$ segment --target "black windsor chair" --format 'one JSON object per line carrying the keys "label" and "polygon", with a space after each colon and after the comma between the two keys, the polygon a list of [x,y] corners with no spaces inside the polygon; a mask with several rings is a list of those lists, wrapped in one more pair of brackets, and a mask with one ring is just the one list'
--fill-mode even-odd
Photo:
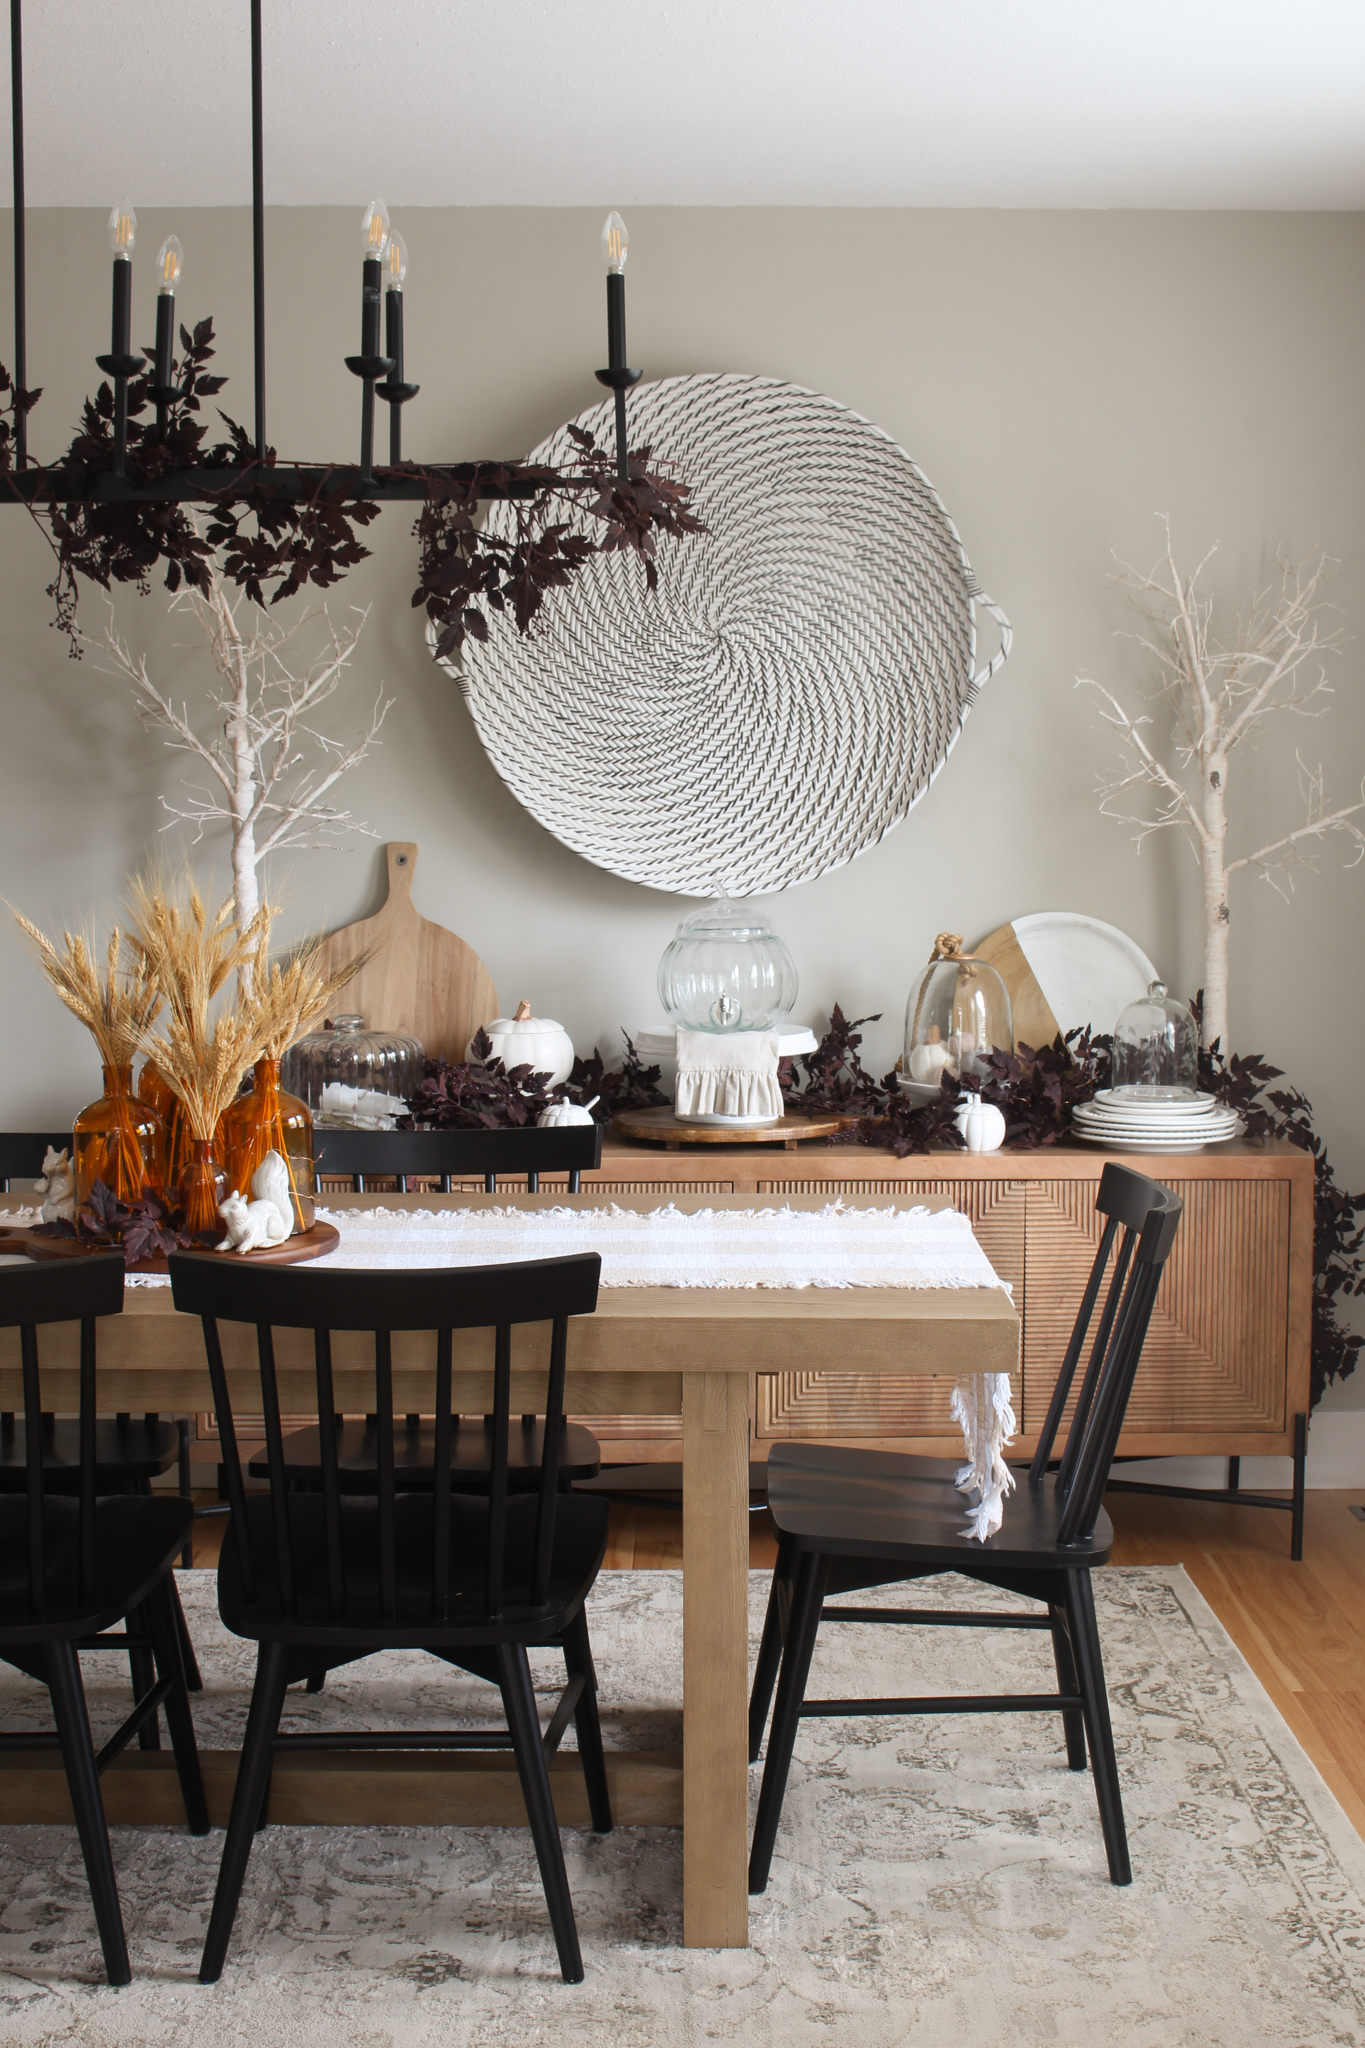
{"label": "black windsor chair", "polygon": [[[354,1192],[365,1193],[366,1178],[396,1178],[399,1193],[407,1191],[408,1177],[440,1178],[443,1192],[451,1192],[451,1180],[483,1174],[486,1193],[496,1193],[498,1175],[525,1175],[528,1192],[539,1192],[539,1173],[568,1172],[570,1192],[579,1192],[581,1171],[600,1166],[602,1129],[596,1124],[557,1129],[353,1132],[324,1127],[315,1132],[315,1186],[323,1173],[350,1173]],[[348,1419],[335,1417],[337,1467],[343,1491],[375,1492],[379,1454],[376,1418]],[[482,1429],[454,1419],[451,1480],[457,1491],[488,1492],[492,1468],[492,1416],[484,1416]],[[400,1488],[427,1489],[434,1483],[435,1426],[410,1413],[394,1435],[395,1470]],[[545,1426],[539,1417],[524,1414],[511,1428],[508,1444],[508,1484],[511,1491],[536,1491],[545,1456]],[[601,1457],[598,1439],[581,1424],[568,1424],[558,1452],[559,1484],[564,1488],[600,1473]],[[302,1490],[318,1490],[322,1479],[320,1428],[311,1425],[284,1437],[284,1458],[291,1484]],[[268,1456],[258,1452],[247,1469],[254,1481],[268,1478]]]}
{"label": "black windsor chair", "polygon": [[[1111,1882],[1126,1886],[1131,1872],[1090,1574],[1112,1554],[1114,1532],[1101,1503],[1162,1272],[1183,1210],[1179,1196],[1125,1167],[1106,1164],[1096,1204],[1105,1225],[1027,1480],[1005,1499],[1003,1526],[983,1544],[963,1531],[963,1500],[946,1461],[807,1444],[775,1445],[769,1460],[769,1505],[781,1539],[750,1701],[750,1759],[758,1760],[775,1680],[776,1696],[751,1850],[749,1892],[766,1889],[798,1724],[803,1717],[1060,1711],[1069,1768],[1084,1771],[1089,1751]],[[804,1691],[821,1621],[1050,1630],[1059,1690],[1054,1694],[807,1700]],[[949,1571],[1045,1603],[1044,1615],[825,1605],[826,1596],[929,1577]],[[1059,1466],[1051,1473],[1052,1451],[1112,1254],[1112,1272]]]}
{"label": "black windsor chair", "polygon": [[[146,1493],[154,1480],[176,1465],[180,1496],[191,1498],[188,1418],[165,1419],[155,1410],[136,1416],[126,1411],[96,1418],[96,1493]],[[75,1420],[45,1413],[41,1421],[43,1456],[49,1490],[76,1493],[79,1485],[79,1431]],[[58,1134],[0,1132],[0,1188],[8,1195],[12,1178],[38,1179],[47,1148],[72,1150],[70,1130]],[[27,1455],[25,1426],[17,1425],[13,1410],[0,1412],[0,1495],[24,1492],[26,1485]],[[199,1690],[201,1683],[194,1652],[172,1581],[190,1690]],[[187,1568],[192,1565],[192,1535],[187,1532],[180,1561]],[[132,1650],[135,1691],[143,1688],[138,1664],[143,1652]],[[143,1730],[143,1746],[154,1747],[154,1728]]]}
{"label": "black windsor chair", "polygon": [[[0,1327],[19,1329],[28,1454],[23,1497],[0,1496],[0,1658],[49,1686],[56,1734],[0,1732],[0,1753],[61,1747],[109,1983],[127,1984],[131,1975],[99,1781],[104,1770],[164,1706],[190,1831],[205,1835],[209,1824],[182,1659],[171,1573],[191,1515],[191,1505],[174,1495],[98,1494],[96,1399],[96,1318],[120,1314],[123,1302],[124,1264],[119,1253],[0,1269]],[[38,1327],[80,1321],[78,1487],[55,1493],[39,1448],[43,1437]],[[77,1652],[132,1646],[142,1650],[148,1667],[131,1715],[95,1754]],[[114,1624],[127,1619],[126,1632],[113,1634]]]}
{"label": "black windsor chair", "polygon": [[[258,1642],[257,1672],[200,1978],[216,1982],[223,1969],[254,1832],[262,1822],[274,1755],[302,1749],[513,1749],[564,1979],[581,1982],[583,1969],[547,1765],[573,1719],[595,1831],[608,1832],[612,1822],[584,1603],[605,1556],[607,1503],[560,1492],[556,1458],[562,1436],[568,1317],[595,1310],[601,1262],[597,1254],[473,1269],[330,1273],[316,1267],[254,1268],[202,1254],[176,1253],[169,1260],[176,1308],[202,1317],[215,1408],[220,1424],[232,1513],[218,1576],[220,1614],[230,1631]],[[286,1687],[303,1677],[389,1648],[418,1648],[499,1685],[506,1731],[278,1735]],[[378,1460],[376,1492],[358,1496],[343,1490],[331,1431],[323,1430],[321,1493],[292,1491],[285,1462],[273,1331],[311,1332],[319,1414],[334,1413],[332,1332],[372,1334]],[[491,1478],[486,1496],[461,1495],[451,1484],[453,1331],[488,1331],[494,1385]],[[433,1333],[431,1379],[436,1452],[430,1488],[405,1492],[395,1469],[394,1333]],[[535,1494],[510,1491],[507,1452],[514,1325],[551,1324],[545,1379],[546,1454]],[[218,1327],[218,1319],[255,1325],[269,1473],[269,1495],[246,1495]],[[527,1660],[528,1647],[562,1648],[568,1684],[542,1735]]]}

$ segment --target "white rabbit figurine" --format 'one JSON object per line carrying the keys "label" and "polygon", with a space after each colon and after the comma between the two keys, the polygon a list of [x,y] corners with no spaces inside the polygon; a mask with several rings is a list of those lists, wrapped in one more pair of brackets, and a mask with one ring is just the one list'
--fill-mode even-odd
{"label": "white rabbit figurine", "polygon": [[248,1203],[237,1190],[233,1190],[218,1207],[218,1213],[224,1222],[226,1235],[216,1248],[220,1252],[234,1250],[243,1254],[262,1247],[269,1247],[284,1242],[289,1234],[289,1227],[272,1200],[260,1199]]}
{"label": "white rabbit figurine", "polygon": [[49,1146],[45,1154],[42,1177],[35,1182],[34,1193],[42,1196],[41,1220],[46,1223],[61,1220],[75,1222],[74,1171],[66,1150],[57,1151]]}

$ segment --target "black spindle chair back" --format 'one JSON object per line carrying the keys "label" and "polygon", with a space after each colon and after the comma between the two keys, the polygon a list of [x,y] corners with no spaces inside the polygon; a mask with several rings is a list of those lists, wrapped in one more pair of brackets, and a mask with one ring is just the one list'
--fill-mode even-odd
{"label": "black spindle chair back", "polygon": [[1064,1545],[1089,1541],[1095,1528],[1162,1273],[1183,1208],[1181,1198],[1159,1183],[1110,1161],[1105,1167],[1096,1203],[1104,1227],[1030,1469],[1030,1482],[1038,1485],[1048,1468],[1101,1292],[1104,1297],[1057,1472],[1056,1487],[1066,1503],[1058,1530]]}
{"label": "black spindle chair back", "polygon": [[[261,1598],[270,1565],[258,1551],[263,1533],[249,1516],[219,1320],[254,1325],[270,1493],[270,1529],[281,1617],[297,1616],[300,1592],[291,1509],[302,1497],[291,1493],[284,1454],[275,1330],[309,1331],[313,1338],[329,1620],[334,1629],[392,1627],[403,1617],[415,1626],[497,1624],[508,1605],[534,1613],[547,1600],[563,1435],[568,1317],[595,1310],[600,1272],[598,1254],[479,1268],[375,1272],[326,1272],[315,1267],[255,1268],[210,1254],[175,1253],[169,1262],[176,1308],[201,1317],[243,1588],[253,1605]],[[482,1614],[451,1613],[450,1568],[453,1332],[491,1328],[494,1413]],[[398,1567],[398,1498],[394,1460],[393,1335],[401,1331],[434,1335],[430,1410],[436,1419],[430,1527],[429,1612],[422,1616],[411,1609],[412,1589]],[[343,1508],[332,1419],[337,1412],[331,1336],[340,1332],[368,1334],[373,1341],[373,1395],[366,1405],[377,1419],[377,1486],[371,1505],[376,1549],[378,1612],[350,1581],[343,1542],[343,1517],[358,1512],[354,1498]],[[508,1425],[511,1399],[513,1328],[522,1324],[550,1325],[544,1401],[545,1448],[526,1583],[506,1584],[508,1549]]]}
{"label": "black spindle chair back", "polygon": [[43,1416],[58,1404],[54,1400],[45,1411],[42,1395],[38,1332],[41,1325],[80,1322],[79,1390],[78,1599],[93,1602],[96,1583],[95,1528],[96,1429],[96,1318],[122,1313],[125,1263],[119,1251],[84,1258],[46,1261],[0,1269],[0,1327],[19,1329],[26,1449],[26,1504],[28,1603],[31,1620],[46,1620],[48,1562]]}
{"label": "black spindle chair back", "polygon": [[496,1193],[499,1176],[525,1176],[528,1192],[538,1192],[541,1173],[567,1173],[569,1192],[579,1192],[583,1170],[595,1171],[601,1164],[602,1126],[595,1124],[542,1128],[423,1131],[353,1131],[321,1126],[315,1132],[315,1189],[323,1174],[348,1174],[355,1193],[365,1193],[367,1177],[394,1177],[400,1192],[406,1192],[407,1177],[439,1178],[443,1193],[451,1192],[452,1179],[482,1176],[486,1193]]}

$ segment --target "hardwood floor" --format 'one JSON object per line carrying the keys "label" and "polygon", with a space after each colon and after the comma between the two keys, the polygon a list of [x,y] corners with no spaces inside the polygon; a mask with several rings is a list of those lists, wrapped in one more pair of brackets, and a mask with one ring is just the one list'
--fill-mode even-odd
{"label": "hardwood floor", "polygon": [[[1289,1517],[1274,1513],[1128,1495],[1110,1495],[1107,1505],[1116,1530],[1115,1564],[1183,1564],[1358,1830],[1365,1837],[1365,1525],[1350,1514],[1352,1503],[1365,1503],[1365,1484],[1357,1492],[1312,1491],[1307,1496],[1304,1561],[1296,1566],[1289,1559]],[[677,1505],[617,1504],[613,1508],[606,1562],[607,1569],[679,1569],[682,1561],[682,1518]],[[750,1522],[750,1561],[753,1569],[771,1569],[777,1547],[767,1513],[753,1513]],[[217,1558],[226,1518],[214,1518],[195,1525],[195,1563],[210,1566]]]}

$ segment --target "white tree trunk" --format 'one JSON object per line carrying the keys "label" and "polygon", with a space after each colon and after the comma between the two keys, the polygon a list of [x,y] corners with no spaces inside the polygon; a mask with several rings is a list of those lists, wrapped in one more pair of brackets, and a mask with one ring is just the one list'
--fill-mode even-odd
{"label": "white tree trunk", "polygon": [[256,793],[255,756],[250,716],[250,679],[247,658],[231,609],[215,578],[214,603],[225,652],[231,662],[233,693],[224,731],[232,758],[232,787],[228,798],[232,838],[231,854],[235,919],[239,933],[245,933],[259,907],[254,819]]}
{"label": "white tree trunk", "polygon": [[1228,980],[1229,934],[1228,878],[1225,863],[1227,820],[1225,801],[1227,770],[1226,755],[1217,750],[1207,757],[1204,770],[1203,815],[1205,829],[1201,844],[1204,902],[1204,963],[1202,1041],[1205,1048],[1220,1040],[1224,1054],[1228,1053]]}

